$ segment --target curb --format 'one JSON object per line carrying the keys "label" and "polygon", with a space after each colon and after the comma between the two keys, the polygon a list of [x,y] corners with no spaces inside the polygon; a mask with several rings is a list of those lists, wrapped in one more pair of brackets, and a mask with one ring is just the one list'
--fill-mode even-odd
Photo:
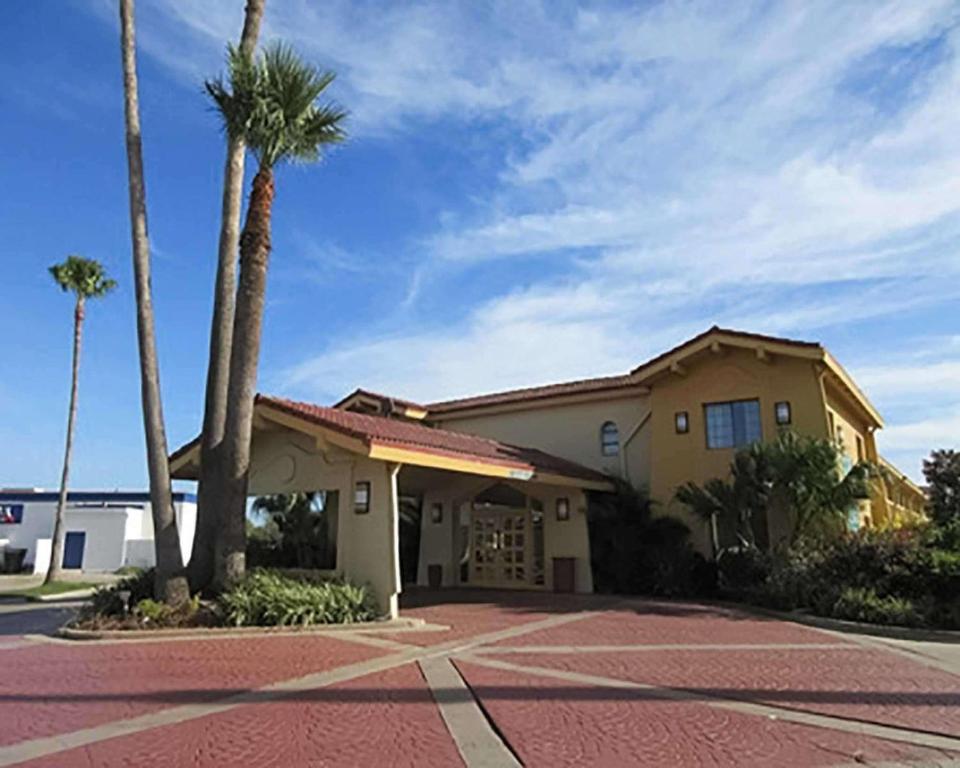
{"label": "curb", "polygon": [[631,596],[622,596],[620,603],[628,605],[632,603],[644,604],[649,602],[679,605],[691,605],[717,608],[797,623],[825,630],[902,640],[951,644],[960,644],[960,631],[954,630],[914,628],[894,625],[880,625],[823,617],[799,611],[778,611],[753,604],[719,599],[710,599]]}
{"label": "curb", "polygon": [[[892,625],[878,625],[817,616],[810,614],[776,611],[758,608],[758,613],[822,629],[909,641],[930,642],[949,644],[960,644],[960,631],[950,630],[916,628]],[[756,609],[751,605],[749,609]]]}
{"label": "curb", "polygon": [[62,627],[56,632],[56,636],[62,639],[76,641],[111,640],[121,640],[140,641],[154,639],[200,639],[216,637],[256,636],[275,636],[317,634],[357,631],[390,631],[423,628],[427,623],[422,619],[410,617],[379,621],[338,624],[320,624],[301,627],[284,626],[280,627],[221,627],[173,629],[86,630],[69,627]]}
{"label": "curb", "polygon": [[95,590],[92,588],[88,588],[47,595],[42,595],[30,596],[25,599],[31,602],[49,603],[66,602],[80,600],[84,600],[92,596]]}
{"label": "curb", "polygon": [[779,611],[750,604],[727,601],[702,601],[707,604],[766,617],[789,621],[821,629],[893,639],[923,642],[933,642],[949,644],[960,644],[960,631],[952,630],[915,628],[893,625],[879,625],[818,616],[808,613]]}

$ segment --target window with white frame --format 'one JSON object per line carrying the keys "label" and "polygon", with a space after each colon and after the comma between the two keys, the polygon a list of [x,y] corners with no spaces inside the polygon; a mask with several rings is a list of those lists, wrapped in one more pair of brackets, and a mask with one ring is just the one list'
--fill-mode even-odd
{"label": "window with white frame", "polygon": [[0,524],[21,524],[23,516],[24,504],[0,504]]}
{"label": "window with white frame", "polygon": [[618,455],[620,450],[619,437],[619,431],[615,422],[607,421],[602,425],[600,437],[601,447],[601,452],[603,456],[614,456]]}
{"label": "window with white frame", "polygon": [[704,405],[707,447],[713,449],[742,447],[761,440],[761,423],[759,399],[714,403]]}

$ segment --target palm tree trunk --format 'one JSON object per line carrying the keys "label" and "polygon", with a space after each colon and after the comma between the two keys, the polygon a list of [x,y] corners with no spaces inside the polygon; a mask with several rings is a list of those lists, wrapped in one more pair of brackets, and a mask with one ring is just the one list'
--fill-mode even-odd
{"label": "palm tree trunk", "polygon": [[43,584],[48,584],[60,578],[62,571],[65,513],[67,501],[69,470],[70,466],[77,409],[80,351],[81,353],[82,328],[84,317],[84,297],[78,297],[75,305],[72,363],[72,377],[64,458],[59,495],[54,524],[50,564]]}
{"label": "palm tree trunk", "polygon": [[135,280],[142,405],[146,443],[156,555],[155,595],[173,606],[189,599],[189,591],[182,559],[173,502],[159,381],[150,280],[150,261],[140,129],[135,51],[133,0],[120,0],[121,34],[125,106],[125,115],[132,245]]}
{"label": "palm tree trunk", "polygon": [[219,590],[231,588],[243,575],[245,570],[245,519],[254,403],[270,247],[271,212],[274,193],[273,173],[269,166],[263,165],[255,176],[240,244],[240,273],[231,352],[227,411],[223,447],[224,489],[221,508],[223,512],[216,544],[215,571],[215,585]]}
{"label": "palm tree trunk", "polygon": [[[206,385],[204,417],[201,438],[201,462],[198,489],[197,523],[188,570],[191,589],[198,591],[208,586],[213,578],[214,544],[219,525],[219,503],[222,492],[222,472],[220,468],[220,448],[223,438],[227,406],[231,344],[235,309],[237,251],[240,223],[244,168],[245,145],[241,138],[228,138],[223,189],[221,223]],[[266,0],[247,0],[245,18],[240,44],[240,52],[252,57],[258,37]]]}

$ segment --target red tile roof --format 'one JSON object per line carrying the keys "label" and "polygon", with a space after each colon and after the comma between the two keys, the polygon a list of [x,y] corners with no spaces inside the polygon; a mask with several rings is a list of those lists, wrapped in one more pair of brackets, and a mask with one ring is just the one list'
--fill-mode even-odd
{"label": "red tile roof", "polygon": [[363,396],[374,400],[391,402],[397,405],[407,408],[426,411],[426,406],[412,401],[375,392],[361,388],[357,388],[349,394],[344,397],[333,405],[334,408],[338,408],[355,396]]}
{"label": "red tile roof", "polygon": [[567,395],[601,392],[642,386],[641,375],[645,369],[715,333],[763,342],[791,345],[806,348],[820,348],[818,343],[752,333],[723,328],[715,325],[700,334],[648,360],[627,374],[593,378],[511,390],[432,403],[427,405],[428,415],[442,415],[472,408],[538,400]]}
{"label": "red tile roof", "polygon": [[[404,449],[417,452],[499,466],[537,474],[550,474],[594,482],[607,482],[608,478],[601,473],[581,465],[536,449],[517,446],[482,437],[427,426],[420,423],[355,412],[259,394],[256,398],[257,405],[273,409],[358,440],[368,447],[376,445]],[[197,445],[199,437],[172,453],[171,461],[184,455]]]}
{"label": "red tile roof", "polygon": [[512,390],[433,403],[426,406],[430,415],[462,410],[474,407],[479,407],[504,403],[524,402],[538,399],[619,389],[636,384],[636,379],[630,375],[615,375]]}
{"label": "red tile roof", "polygon": [[375,444],[515,468],[524,471],[554,474],[594,481],[605,481],[606,477],[601,473],[578,464],[535,449],[511,445],[487,438],[426,426],[422,424],[263,395],[257,395],[256,402],[359,440],[369,446]]}

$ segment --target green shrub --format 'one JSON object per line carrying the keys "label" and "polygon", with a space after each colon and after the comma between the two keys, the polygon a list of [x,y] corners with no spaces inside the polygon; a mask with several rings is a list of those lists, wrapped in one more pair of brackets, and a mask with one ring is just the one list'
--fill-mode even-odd
{"label": "green shrub", "polygon": [[654,515],[654,505],[645,488],[634,488],[624,481],[612,477],[615,493],[592,494],[588,508],[589,541],[591,552],[591,563],[595,590],[606,593],[659,595],[682,597],[712,594],[716,584],[715,568],[695,552],[689,541],[690,529],[681,521],[672,517]]}
{"label": "green shrub", "polygon": [[831,613],[834,618],[877,624],[911,626],[917,626],[924,622],[910,600],[891,596],[881,597],[873,589],[852,587],[843,590],[833,607]]}
{"label": "green shrub", "polygon": [[199,594],[183,605],[174,607],[150,598],[139,600],[133,610],[133,614],[140,625],[155,627],[175,627],[190,623],[197,613],[200,607]]}
{"label": "green shrub", "polygon": [[226,623],[236,626],[275,626],[327,624],[336,624],[373,620],[376,616],[376,610],[371,593],[367,588],[340,581],[333,580],[320,583],[310,583],[287,577],[270,570],[254,570],[233,589],[221,595],[217,601]]}
{"label": "green shrub", "polygon": [[767,572],[750,562],[726,561],[727,555],[720,559],[721,580],[727,592],[740,599],[782,610],[808,610],[819,615],[886,624],[921,625],[951,629],[960,627],[960,552],[934,547],[940,540],[927,529],[880,531],[869,530],[828,540],[806,540],[770,559]]}
{"label": "green shrub", "polygon": [[742,547],[738,549],[729,549],[721,553],[717,561],[719,583],[722,589],[736,593],[753,588],[766,580],[770,570],[770,559],[766,554],[753,547]]}
{"label": "green shrub", "polygon": [[[108,616],[123,616],[128,608],[132,608],[145,600],[154,598],[154,568],[144,570],[137,569],[130,575],[109,586],[102,587],[95,591],[90,601],[85,608],[86,613]],[[120,592],[130,592],[129,600],[125,603]]]}

